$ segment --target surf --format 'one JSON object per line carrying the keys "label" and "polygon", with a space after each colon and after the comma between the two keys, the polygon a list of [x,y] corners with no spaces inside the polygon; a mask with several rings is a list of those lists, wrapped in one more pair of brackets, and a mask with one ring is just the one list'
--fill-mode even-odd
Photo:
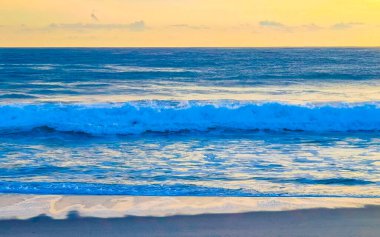
{"label": "surf", "polygon": [[156,101],[134,101],[122,103],[80,104],[50,103],[22,104],[6,104],[0,105],[0,133],[20,131],[28,131],[43,127],[63,132],[78,132],[97,135],[108,134],[140,134],[148,132],[167,132],[196,131],[205,132],[216,129],[227,130],[300,131],[323,132],[380,131],[380,102],[358,103],[324,103],[294,104],[275,102],[221,101]]}

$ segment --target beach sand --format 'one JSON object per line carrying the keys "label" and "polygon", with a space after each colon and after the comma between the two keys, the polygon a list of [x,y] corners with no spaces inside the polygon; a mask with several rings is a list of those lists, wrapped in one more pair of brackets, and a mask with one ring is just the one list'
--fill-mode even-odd
{"label": "beach sand", "polygon": [[45,196],[25,195],[0,195],[0,237],[43,236],[68,236],[72,237],[101,236],[225,236],[330,236],[339,237],[358,236],[362,237],[371,236],[380,236],[380,199],[352,198],[235,198],[191,197],[138,197],[116,196],[69,196],[49,195]]}

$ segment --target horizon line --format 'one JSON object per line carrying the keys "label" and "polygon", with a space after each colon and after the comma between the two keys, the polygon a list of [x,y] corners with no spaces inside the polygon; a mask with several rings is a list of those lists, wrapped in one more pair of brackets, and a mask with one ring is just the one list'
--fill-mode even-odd
{"label": "horizon line", "polygon": [[251,49],[258,48],[380,48],[380,45],[376,46],[0,46],[0,49],[33,48],[153,48],[207,48],[213,48],[217,49],[218,48],[222,49],[235,48],[248,48],[246,49],[253,48]]}

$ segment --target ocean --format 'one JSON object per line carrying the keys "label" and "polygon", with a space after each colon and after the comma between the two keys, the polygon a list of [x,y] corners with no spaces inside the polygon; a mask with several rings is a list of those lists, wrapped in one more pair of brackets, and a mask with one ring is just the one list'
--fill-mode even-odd
{"label": "ocean", "polygon": [[0,48],[0,193],[104,195],[194,196],[227,196],[354,197],[380,197],[380,48]]}

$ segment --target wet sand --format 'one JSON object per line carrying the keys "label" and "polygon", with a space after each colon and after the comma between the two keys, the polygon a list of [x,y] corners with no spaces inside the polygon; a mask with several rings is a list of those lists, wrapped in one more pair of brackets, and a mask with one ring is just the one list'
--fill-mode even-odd
{"label": "wet sand", "polygon": [[234,214],[210,214],[190,216],[150,217],[101,218],[80,218],[74,213],[70,213],[70,218],[62,220],[56,220],[43,216],[26,220],[6,220],[0,221],[0,237],[21,237],[46,236],[67,237],[108,236],[112,237],[127,236],[161,236],[165,237],[176,236],[264,236],[268,237],[275,236],[322,236],[347,237],[351,236],[370,237],[378,237],[380,233],[380,207],[367,207],[365,208],[335,209],[313,209],[290,211],[268,212],[257,212]]}
{"label": "wet sand", "polygon": [[350,237],[348,236],[373,237],[380,235],[380,199],[352,198],[235,198],[201,197],[138,197],[116,196],[78,196],[42,195],[0,195],[0,237],[67,236],[73,237],[102,236],[112,237],[125,236],[251,236],[289,236],[294,237],[299,236]]}

